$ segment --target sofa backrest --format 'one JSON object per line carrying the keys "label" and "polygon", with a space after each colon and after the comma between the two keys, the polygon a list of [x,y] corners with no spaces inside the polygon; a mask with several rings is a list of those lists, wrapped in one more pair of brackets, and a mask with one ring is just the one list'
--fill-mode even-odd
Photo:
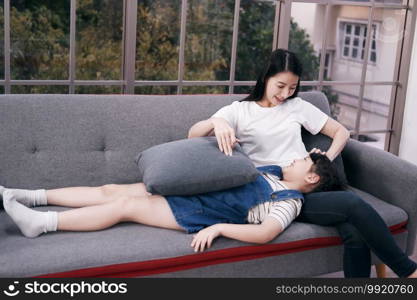
{"label": "sofa backrest", "polygon": [[[0,184],[8,187],[35,188],[50,188],[81,185],[94,186],[109,183],[128,183],[141,181],[134,159],[138,153],[154,145],[174,140],[186,138],[189,129],[194,123],[207,118],[223,106],[242,99],[245,95],[171,95],[167,96],[135,95],[52,95],[33,94],[29,95],[8,95],[0,96]],[[317,92],[299,93],[302,98],[313,103],[329,115],[329,105],[324,94]],[[313,137],[307,133],[303,132],[307,148],[322,139],[317,136]]]}

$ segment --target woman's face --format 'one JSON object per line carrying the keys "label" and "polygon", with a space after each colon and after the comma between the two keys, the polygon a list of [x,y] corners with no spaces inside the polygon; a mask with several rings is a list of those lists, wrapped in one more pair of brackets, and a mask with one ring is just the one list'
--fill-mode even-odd
{"label": "woman's face", "polygon": [[298,83],[299,77],[291,72],[281,72],[269,78],[266,85],[265,93],[261,101],[263,106],[272,107],[281,104],[285,102],[287,98],[294,94]]}

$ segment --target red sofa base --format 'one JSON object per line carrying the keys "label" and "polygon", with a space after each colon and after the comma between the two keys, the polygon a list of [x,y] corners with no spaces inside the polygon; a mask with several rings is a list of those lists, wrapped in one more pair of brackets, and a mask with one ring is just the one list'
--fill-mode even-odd
{"label": "red sofa base", "polygon": [[[319,248],[335,246],[343,243],[339,236],[331,237],[315,238],[279,244],[270,244],[238,247],[212,251],[170,258],[136,262],[109,265],[48,274],[34,276],[34,278],[57,278],[80,277],[137,277],[163,273],[167,273],[213,265],[261,258],[311,250]],[[390,230],[392,234],[398,234],[406,231],[406,227],[407,221],[399,224],[391,226]]]}

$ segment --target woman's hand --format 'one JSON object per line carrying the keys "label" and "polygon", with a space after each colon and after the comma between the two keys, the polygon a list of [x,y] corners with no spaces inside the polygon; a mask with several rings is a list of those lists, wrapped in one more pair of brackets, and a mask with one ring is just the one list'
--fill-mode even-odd
{"label": "woman's hand", "polygon": [[321,133],[331,138],[332,139],[332,143],[328,149],[326,155],[332,162],[341,152],[350,138],[350,132],[341,124],[332,118],[328,118],[328,119],[324,126],[320,132]]}
{"label": "woman's hand", "polygon": [[201,251],[202,252],[206,248],[212,247],[211,246],[211,245],[214,239],[221,235],[220,228],[220,224],[215,224],[213,225],[205,228],[199,231],[194,237],[191,244],[191,247],[193,247],[195,252]]}
{"label": "woman's hand", "polygon": [[321,155],[326,155],[326,152],[324,152],[317,148],[313,148],[309,153],[309,154],[314,153],[323,154]]}
{"label": "woman's hand", "polygon": [[227,155],[231,156],[232,154],[232,149],[240,140],[236,138],[234,129],[230,126],[228,122],[222,118],[212,118],[213,127],[220,151],[225,153]]}

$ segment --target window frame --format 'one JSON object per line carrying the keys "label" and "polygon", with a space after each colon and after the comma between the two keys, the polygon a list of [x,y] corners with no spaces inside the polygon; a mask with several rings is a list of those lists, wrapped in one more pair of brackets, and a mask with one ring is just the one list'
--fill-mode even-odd
{"label": "window frame", "polygon": [[[279,47],[287,49],[289,35],[292,3],[314,3],[326,6],[324,29],[329,19],[330,7],[340,5],[368,7],[370,12],[367,20],[355,20],[355,22],[366,24],[370,29],[375,24],[375,30],[378,35],[380,23],[373,21],[373,12],[377,8],[405,10],[404,23],[404,36],[409,36],[407,40],[403,39],[398,46],[393,81],[369,82],[365,81],[366,69],[378,63],[378,37],[376,37],[376,63],[370,62],[372,39],[367,40],[365,54],[368,50],[368,59],[357,62],[363,65],[361,80],[356,82],[340,81],[325,81],[324,75],[326,52],[333,49],[326,49],[326,34],[322,41],[319,75],[318,81],[302,81],[301,85],[310,86],[320,91],[323,87],[344,84],[361,86],[357,119],[360,120],[365,87],[371,85],[392,85],[394,88],[391,96],[390,109],[387,128],[375,131],[387,132],[385,150],[398,155],[402,126],[402,122],[411,54],[411,47],[416,26],[417,10],[417,1],[405,0],[400,3],[383,3],[372,0],[365,2],[360,1],[320,0],[275,0],[275,16],[271,51]],[[179,63],[178,76],[177,80],[161,81],[145,81],[135,80],[135,64],[131,62],[136,60],[136,38],[137,8],[138,0],[123,0],[123,38],[121,74],[120,80],[79,80],[75,78],[76,65],[75,48],[76,14],[77,0],[70,0],[70,39],[69,62],[69,76],[67,80],[11,80],[10,75],[10,0],[4,0],[4,79],[0,80],[0,84],[4,87],[4,94],[11,94],[11,86],[30,85],[66,85],[70,94],[75,93],[75,86],[122,86],[122,94],[134,94],[135,87],[146,86],[177,86],[177,94],[181,94],[183,86],[229,86],[228,94],[233,94],[235,86],[253,86],[255,81],[235,81],[236,51],[238,43],[240,0],[235,1],[230,71],[229,80],[219,81],[196,81],[184,80],[184,53],[186,29],[186,20],[188,0],[181,0],[181,17]],[[353,138],[357,138],[361,132],[358,123],[353,133]],[[340,35],[339,27],[335,35]],[[337,53],[341,54],[340,49],[336,49]],[[332,53],[334,58],[339,54]],[[339,36],[335,36],[339,42]],[[338,43],[335,47],[341,47]]]}
{"label": "window frame", "polygon": [[[365,53],[365,46],[366,36],[361,34],[367,29],[367,22],[363,20],[343,18],[338,18],[337,23],[337,46],[337,53],[339,53],[339,59],[360,63],[364,62],[361,52]],[[358,48],[358,58],[355,58],[351,55],[345,56],[344,54],[346,33],[344,29],[347,25],[360,26],[360,36],[359,44],[357,47],[353,45],[354,34],[353,33],[349,35],[350,40],[349,51],[349,55],[354,48]],[[374,51],[370,48],[368,56],[368,64],[375,66],[378,64],[378,58],[379,56],[377,52],[378,48],[378,35],[380,27],[380,21],[374,21],[372,25],[372,34],[376,33],[375,34],[375,39],[373,36],[371,39],[371,48],[372,46],[372,42],[375,42],[376,49]],[[372,52],[376,52],[376,60],[372,62],[371,58]]]}

